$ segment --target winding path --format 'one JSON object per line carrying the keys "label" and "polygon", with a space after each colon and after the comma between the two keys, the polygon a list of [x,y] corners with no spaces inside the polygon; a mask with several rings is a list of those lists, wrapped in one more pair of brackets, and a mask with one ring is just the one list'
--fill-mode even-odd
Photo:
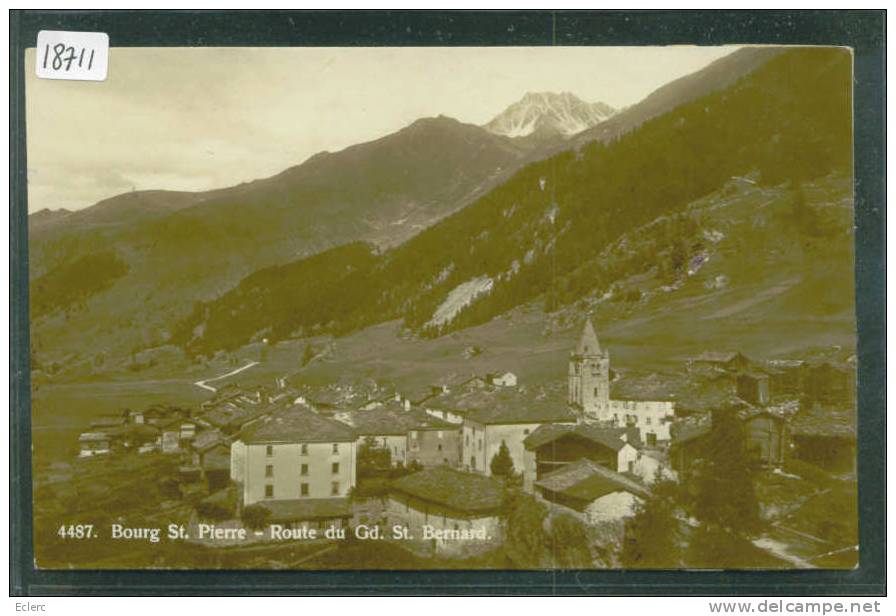
{"label": "winding path", "polygon": [[195,382],[194,385],[212,392],[216,392],[218,390],[207,383],[220,380],[237,374],[259,364],[259,361],[251,361],[243,366],[227,373],[216,377]]}

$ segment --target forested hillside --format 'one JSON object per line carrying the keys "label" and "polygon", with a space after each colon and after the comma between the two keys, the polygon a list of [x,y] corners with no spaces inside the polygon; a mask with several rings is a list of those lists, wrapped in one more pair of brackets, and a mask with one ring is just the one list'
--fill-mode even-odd
{"label": "forested hillside", "polygon": [[[192,316],[178,328],[174,340],[199,354],[238,346],[263,330],[286,336],[298,326],[338,334],[401,316],[409,327],[430,335],[481,323],[516,306],[543,296],[549,309],[612,285],[623,273],[597,257],[626,233],[663,217],[675,217],[692,202],[723,187],[734,176],[751,174],[762,186],[788,184],[797,195],[800,183],[833,173],[851,175],[851,57],[848,50],[809,48],[784,52],[724,90],[700,98],[656,118],[611,143],[592,143],[527,166],[498,188],[400,246],[375,257],[355,251],[348,266],[328,284],[314,290],[316,304],[330,307],[325,315],[309,309],[298,318],[269,312],[246,300],[248,288],[276,303],[294,301],[284,289],[309,286],[308,274],[324,266],[322,261],[254,275],[240,284],[242,291],[229,293],[212,302],[196,306]],[[673,270],[682,268],[700,247],[689,240],[698,227],[680,218],[669,226],[656,248],[654,266]],[[452,291],[473,279],[490,279],[490,290],[472,298],[454,319],[435,326],[431,317]],[[242,324],[232,330],[204,326],[227,314]],[[276,284],[257,283],[276,278]]]}

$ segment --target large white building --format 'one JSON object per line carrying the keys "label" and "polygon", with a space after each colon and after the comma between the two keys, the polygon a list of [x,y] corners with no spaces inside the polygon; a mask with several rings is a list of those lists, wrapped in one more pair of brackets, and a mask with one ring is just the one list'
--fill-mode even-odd
{"label": "large white building", "polygon": [[260,504],[275,509],[282,515],[288,508],[296,521],[305,519],[324,509],[340,512],[331,517],[343,517],[342,507],[356,481],[356,436],[349,426],[318,414],[303,405],[297,405],[276,412],[241,433],[231,447],[231,477],[242,489],[242,506]]}
{"label": "large white building", "polygon": [[616,427],[633,426],[638,428],[641,440],[648,445],[653,445],[660,441],[668,441],[670,437],[670,426],[674,416],[674,402],[667,400],[613,400],[610,396],[610,361],[609,352],[601,348],[591,321],[587,319],[581,337],[569,360],[568,385],[568,402],[580,415],[583,421],[599,421]]}

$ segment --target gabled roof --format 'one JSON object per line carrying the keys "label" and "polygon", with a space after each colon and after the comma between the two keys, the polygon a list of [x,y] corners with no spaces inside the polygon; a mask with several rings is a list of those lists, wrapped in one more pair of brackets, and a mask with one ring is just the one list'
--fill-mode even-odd
{"label": "gabled roof", "polygon": [[623,475],[584,458],[567,465],[547,475],[535,482],[536,485],[551,492],[558,493],[583,501],[591,502],[603,496],[614,492],[625,491],[640,497],[649,497],[649,491],[642,485]]}
{"label": "gabled roof", "polygon": [[586,319],[583,330],[575,351],[576,355],[599,355],[601,351],[597,336],[590,319]]}
{"label": "gabled roof", "polygon": [[556,422],[575,422],[576,414],[568,408],[564,391],[535,391],[521,387],[513,388],[489,386],[440,395],[427,404],[428,408],[454,413],[482,424],[536,424]]}
{"label": "gabled roof", "polygon": [[428,502],[444,506],[458,511],[467,513],[496,511],[501,507],[503,499],[503,483],[495,478],[479,474],[464,472],[444,466],[440,466],[422,471],[400,478],[393,482],[393,489],[400,492]]}
{"label": "gabled roof", "polygon": [[705,351],[700,355],[694,358],[693,361],[701,362],[722,363],[728,363],[741,356],[743,359],[747,359],[741,352],[719,352]]}
{"label": "gabled roof", "polygon": [[296,405],[291,407],[277,411],[241,433],[240,439],[247,443],[292,443],[315,442],[348,442],[356,440],[352,429],[344,423],[322,416],[303,405]]}
{"label": "gabled roof", "polygon": [[200,431],[192,441],[192,449],[199,451],[203,451],[211,448],[220,443],[224,443],[224,438],[220,431],[216,429]]}
{"label": "gabled roof", "polygon": [[348,498],[320,498],[318,499],[297,499],[262,501],[258,504],[270,511],[269,522],[282,522],[349,517],[352,515]]}
{"label": "gabled roof", "polygon": [[608,428],[596,425],[584,424],[569,425],[563,424],[545,424],[533,431],[523,442],[527,450],[533,450],[565,437],[574,437],[581,438],[618,452],[628,444],[634,444],[629,441],[623,440],[622,436],[628,432],[625,428]]}
{"label": "gabled roof", "polygon": [[255,403],[251,404],[241,404],[236,401],[227,401],[201,416],[202,420],[213,426],[220,428],[232,428],[237,429],[253,420],[282,408],[292,400],[284,400],[274,404]]}
{"label": "gabled roof", "polygon": [[459,430],[459,425],[446,422],[419,409],[405,409],[386,406],[367,410],[357,410],[340,416],[339,419],[352,427],[357,435],[362,436],[391,435],[403,435],[412,430]]}

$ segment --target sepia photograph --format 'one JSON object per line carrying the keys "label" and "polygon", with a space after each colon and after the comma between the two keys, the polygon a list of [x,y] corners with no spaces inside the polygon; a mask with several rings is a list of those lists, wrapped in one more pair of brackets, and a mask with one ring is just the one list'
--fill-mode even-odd
{"label": "sepia photograph", "polygon": [[853,138],[853,49],[833,46],[514,46],[108,47],[108,64],[82,80],[41,77],[41,71],[94,70],[91,53],[29,42],[24,57],[33,556],[37,570],[853,570],[860,564],[857,459],[857,336]]}

